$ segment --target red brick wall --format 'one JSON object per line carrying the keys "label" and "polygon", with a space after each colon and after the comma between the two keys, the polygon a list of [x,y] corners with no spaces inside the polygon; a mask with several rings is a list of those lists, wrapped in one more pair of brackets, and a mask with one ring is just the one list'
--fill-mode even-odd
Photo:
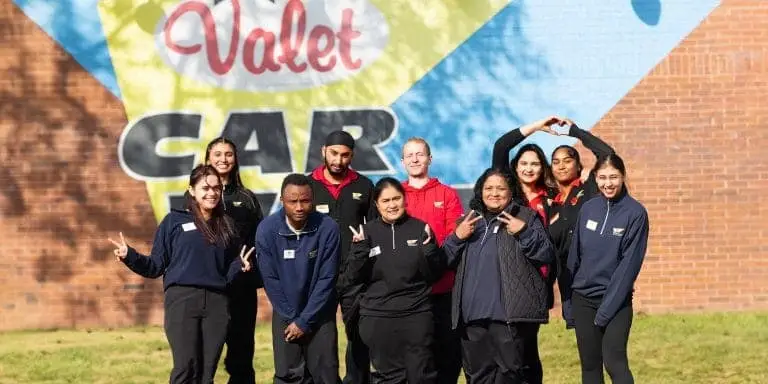
{"label": "red brick wall", "polygon": [[726,0],[661,63],[622,100],[593,130],[613,145],[627,159],[631,192],[646,205],[650,215],[652,234],[646,262],[637,286],[637,308],[648,312],[695,310],[731,310],[768,308],[768,228],[765,192],[768,188],[768,158],[765,152],[768,145],[768,26],[768,2]]}
{"label": "red brick wall", "polygon": [[[768,2],[725,0],[704,22],[618,104],[593,130],[617,148],[627,161],[631,192],[649,208],[652,234],[647,260],[637,287],[636,308],[642,312],[768,309],[768,223],[760,218],[768,215],[768,206],[761,206],[762,192],[768,188],[768,157],[762,151],[768,144],[768,107]],[[123,231],[140,251],[148,251],[155,224],[144,184],[127,177],[117,164],[116,141],[127,121],[120,103],[10,2],[0,4],[0,32],[4,40],[0,48],[0,160],[4,166],[0,171],[0,230],[4,234],[0,246],[0,329],[106,326],[161,322],[162,311],[161,283],[138,278],[113,260],[106,238]],[[268,303],[262,298],[262,318],[268,317]]]}

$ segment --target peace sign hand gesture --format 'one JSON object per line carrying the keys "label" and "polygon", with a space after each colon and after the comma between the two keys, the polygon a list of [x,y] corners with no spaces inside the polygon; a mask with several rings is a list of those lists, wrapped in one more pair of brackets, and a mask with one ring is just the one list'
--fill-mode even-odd
{"label": "peace sign hand gesture", "polygon": [[110,238],[107,239],[117,248],[113,250],[117,261],[123,261],[127,256],[128,251],[128,247],[123,236],[122,232],[120,232],[120,242],[116,242]]}
{"label": "peace sign hand gesture", "polygon": [[506,225],[507,232],[511,234],[515,234],[522,230],[527,224],[523,220],[517,219],[519,218],[513,216],[506,212],[502,212],[498,219]]}
{"label": "peace sign hand gesture", "polygon": [[241,264],[242,264],[241,270],[244,272],[250,271],[251,269],[251,264],[249,259],[251,254],[252,254],[255,249],[255,247],[251,247],[246,253],[246,246],[244,245],[241,250],[240,255]]}
{"label": "peace sign hand gesture", "polygon": [[475,216],[475,211],[471,210],[458,225],[455,231],[455,234],[459,239],[464,240],[468,239],[474,231],[475,227],[475,223],[481,219],[482,215]]}
{"label": "peace sign hand gesture", "polygon": [[355,243],[363,241],[365,238],[364,230],[362,225],[359,225],[359,227],[357,231],[356,229],[351,226],[347,227],[352,231],[353,235],[352,242]]}

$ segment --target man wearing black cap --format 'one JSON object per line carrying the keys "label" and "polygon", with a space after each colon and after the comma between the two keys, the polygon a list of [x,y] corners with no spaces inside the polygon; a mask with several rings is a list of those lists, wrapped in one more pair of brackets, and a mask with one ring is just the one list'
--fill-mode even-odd
{"label": "man wearing black cap", "polygon": [[371,180],[350,168],[354,152],[355,140],[349,133],[340,130],[330,133],[326,138],[325,144],[321,149],[324,164],[315,169],[311,175],[311,182],[314,195],[315,210],[327,214],[335,220],[341,229],[340,242],[341,255],[337,289],[347,336],[346,363],[346,375],[343,380],[343,384],[370,384],[370,365],[368,349],[360,339],[358,328],[358,298],[363,286],[350,284],[345,272],[352,236],[351,230],[344,230],[350,227],[357,228],[367,220],[374,218],[377,213],[372,198],[373,185]]}

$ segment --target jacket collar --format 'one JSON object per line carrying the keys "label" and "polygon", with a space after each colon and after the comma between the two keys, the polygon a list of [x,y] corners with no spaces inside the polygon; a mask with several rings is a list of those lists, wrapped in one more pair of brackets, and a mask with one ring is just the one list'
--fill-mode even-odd
{"label": "jacket collar", "polygon": [[409,220],[409,216],[406,211],[404,214],[393,223],[388,223],[383,220],[380,216],[375,220],[383,225],[388,226],[393,225],[398,226]]}
{"label": "jacket collar", "polygon": [[616,196],[610,199],[606,198],[600,191],[599,198],[601,199],[606,202],[607,202],[612,205],[621,204],[625,199],[628,195],[628,192],[625,184],[622,188],[621,192]]}
{"label": "jacket collar", "polygon": [[294,236],[313,233],[317,231],[322,220],[322,214],[314,211],[309,214],[305,226],[297,232],[290,228],[287,223],[285,209],[281,208],[278,212],[279,216],[282,218],[279,223],[278,232],[279,236]]}

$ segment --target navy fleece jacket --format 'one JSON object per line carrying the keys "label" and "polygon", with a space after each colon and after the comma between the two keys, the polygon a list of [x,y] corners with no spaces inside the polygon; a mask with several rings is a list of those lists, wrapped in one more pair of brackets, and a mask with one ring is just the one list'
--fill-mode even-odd
{"label": "navy fleece jacket", "polygon": [[304,227],[297,235],[287,224],[285,210],[281,209],[263,220],[256,233],[257,259],[264,283],[264,288],[275,312],[286,321],[294,322],[303,332],[310,332],[335,316],[337,303],[335,287],[337,276],[340,248],[339,227],[331,217],[317,212],[311,212]]}
{"label": "navy fleece jacket", "polygon": [[149,256],[142,255],[129,246],[127,256],[122,260],[132,271],[147,278],[156,278],[162,275],[164,282],[164,290],[174,285],[199,287],[219,291],[225,291],[229,282],[240,272],[241,268],[237,241],[227,249],[217,245],[209,243],[195,225],[193,215],[186,211],[172,209],[161,222],[156,231],[151,252]]}
{"label": "navy fleece jacket", "polygon": [[[634,283],[640,271],[647,247],[649,232],[649,223],[647,211],[643,206],[624,191],[617,198],[610,200],[600,195],[586,202],[580,211],[570,248],[567,264],[568,272],[572,278],[571,290],[589,298],[602,298],[595,319],[595,325],[605,327],[629,298],[633,290]],[[566,320],[572,320],[572,314],[568,313]],[[570,299],[570,293],[566,296]]]}

